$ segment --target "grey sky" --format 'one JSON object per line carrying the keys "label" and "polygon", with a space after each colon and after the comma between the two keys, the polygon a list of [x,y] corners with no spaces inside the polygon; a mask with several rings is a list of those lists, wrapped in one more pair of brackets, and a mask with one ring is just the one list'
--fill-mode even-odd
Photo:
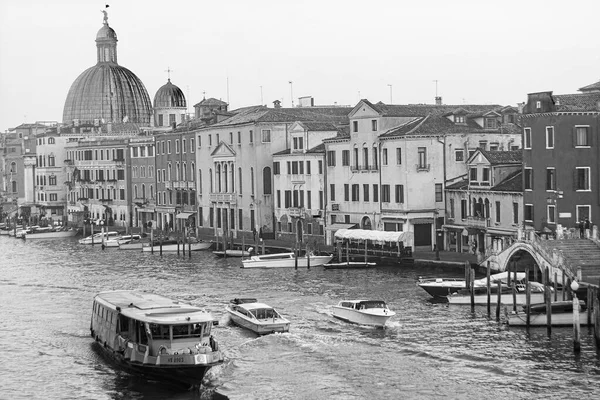
{"label": "grey sky", "polygon": [[156,90],[167,81],[167,68],[172,69],[171,80],[185,92],[190,107],[203,99],[203,94],[230,102],[230,109],[262,103],[270,105],[277,98],[290,107],[292,91],[297,104],[297,97],[311,95],[317,104],[355,105],[359,98],[394,103],[433,103],[438,79],[438,93],[446,104],[481,103],[514,104],[525,100],[528,92],[552,90],[556,93],[575,93],[578,88],[600,80],[600,46],[597,17],[600,13],[600,0],[553,1],[486,1],[466,0],[394,1],[382,0],[374,2],[315,0],[290,1],[242,0],[211,2],[192,0],[157,1],[151,0],[84,1],[80,0],[5,0],[0,3],[0,131],[37,120],[62,120],[62,111],[68,90],[79,74],[96,63],[95,35],[102,25],[104,4],[108,3],[108,23],[118,33],[118,63],[133,71],[144,83],[152,100]]}

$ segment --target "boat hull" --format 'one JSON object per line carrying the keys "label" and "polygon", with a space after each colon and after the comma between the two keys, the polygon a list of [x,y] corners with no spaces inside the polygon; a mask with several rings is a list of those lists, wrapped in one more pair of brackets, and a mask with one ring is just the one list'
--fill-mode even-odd
{"label": "boat hull", "polygon": [[[471,295],[454,294],[447,297],[449,304],[466,305],[471,305]],[[531,293],[530,298],[530,304],[543,303],[544,301],[544,293]],[[501,305],[514,305],[512,293],[502,293],[501,298]],[[487,305],[487,294],[484,295],[478,294],[474,296],[474,301],[475,305]],[[526,293],[516,293],[516,305],[526,305]],[[490,298],[491,304],[497,304],[497,293],[493,293]]]}
{"label": "boat hull", "polygon": [[[212,246],[212,242],[200,242],[191,244],[186,243],[184,247],[183,243],[178,245],[176,244],[168,244],[162,246],[162,252],[177,252],[179,247],[179,251],[189,251],[190,247],[192,251],[208,250]],[[145,246],[141,249],[145,252],[149,252],[153,251],[156,252],[160,252],[161,248],[160,244],[153,246]]]}
{"label": "boat hull", "polygon": [[78,234],[77,230],[69,230],[65,231],[47,232],[40,233],[26,234],[25,237],[27,240],[36,239],[55,239],[60,238],[73,237]]}
{"label": "boat hull", "polygon": [[122,250],[135,250],[142,251],[144,244],[144,242],[137,242],[135,243],[129,243],[119,244],[119,248]]}
{"label": "boat hull", "polygon": [[380,327],[384,327],[388,319],[392,317],[395,313],[391,312],[387,314],[380,310],[378,314],[362,312],[361,311],[338,306],[333,306],[333,315],[334,317],[344,321],[362,325],[366,325]]}
{"label": "boat hull", "polygon": [[[552,313],[551,318],[551,326],[573,326],[573,311],[567,312]],[[525,312],[521,312],[508,315],[507,324],[514,326],[526,326],[527,316]],[[530,326],[547,326],[547,316],[545,313],[537,314],[530,314]],[[588,310],[579,312],[579,323],[583,326],[587,325]]]}
{"label": "boat hull", "polygon": [[[298,257],[297,262],[295,258],[276,259],[270,260],[262,260],[254,257],[248,260],[242,260],[242,268],[295,268],[296,264],[300,268],[306,268],[309,264],[309,259],[305,256],[303,257]],[[312,267],[321,266],[328,263],[333,257],[331,254],[326,256],[310,256],[310,266]]]}
{"label": "boat hull", "polygon": [[213,251],[213,255],[214,254],[220,257],[250,257],[251,254],[247,251],[237,250],[227,250],[225,251]]}
{"label": "boat hull", "polygon": [[324,265],[325,270],[326,269],[356,269],[373,268],[377,266],[377,264],[373,262],[342,262],[340,263],[329,263]]}
{"label": "boat hull", "polygon": [[282,333],[289,332],[290,322],[286,320],[278,319],[280,318],[275,319],[271,322],[264,322],[254,321],[250,320],[231,310],[227,307],[227,311],[231,319],[234,324],[244,328],[250,330],[259,335],[262,335],[274,333]]}

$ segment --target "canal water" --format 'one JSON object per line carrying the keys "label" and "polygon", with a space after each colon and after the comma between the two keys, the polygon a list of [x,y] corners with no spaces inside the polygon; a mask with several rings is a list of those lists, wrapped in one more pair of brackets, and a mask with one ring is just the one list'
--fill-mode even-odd
{"label": "canal water", "polygon": [[[572,350],[572,328],[555,328],[550,339],[544,327],[527,331],[488,319],[485,306],[471,313],[470,308],[432,302],[428,294],[414,284],[420,275],[441,276],[462,275],[462,271],[449,272],[392,267],[367,270],[284,269],[256,270],[241,269],[238,258],[220,259],[208,251],[192,253],[192,259],[174,254],[163,255],[79,245],[75,239],[26,242],[0,235],[0,399],[196,399],[405,399],[458,398],[463,399],[600,398],[600,359],[589,330],[582,328],[582,352],[576,356]],[[105,360],[88,332],[93,296],[99,291],[112,289],[141,289],[159,293],[209,309],[220,322],[213,332],[226,356],[226,363],[210,370],[200,391],[187,391],[127,373]],[[292,321],[290,333],[260,337],[230,324],[223,307],[234,297],[253,297],[273,306]],[[341,299],[382,298],[396,314],[384,330],[344,323],[332,317],[332,306]]]}

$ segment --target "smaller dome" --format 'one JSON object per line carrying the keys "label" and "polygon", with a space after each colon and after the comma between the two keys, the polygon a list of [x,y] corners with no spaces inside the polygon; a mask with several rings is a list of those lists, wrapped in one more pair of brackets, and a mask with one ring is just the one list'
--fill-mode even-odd
{"label": "smaller dome", "polygon": [[108,39],[112,39],[117,40],[117,36],[115,31],[106,23],[105,23],[102,28],[98,31],[96,38],[96,40]]}
{"label": "smaller dome", "polygon": [[186,100],[184,95],[181,89],[175,85],[173,85],[169,79],[167,83],[158,89],[154,98],[154,108],[186,107]]}

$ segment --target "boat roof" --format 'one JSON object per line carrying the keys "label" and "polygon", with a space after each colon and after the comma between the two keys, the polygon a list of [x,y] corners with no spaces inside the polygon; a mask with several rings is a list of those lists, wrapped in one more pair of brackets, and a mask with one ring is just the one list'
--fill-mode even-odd
{"label": "boat roof", "polygon": [[250,310],[263,309],[272,309],[274,308],[264,303],[260,303],[256,302],[258,303],[248,303],[236,304],[238,308],[243,308],[250,311]]}
{"label": "boat roof", "polygon": [[343,302],[359,303],[368,302],[385,302],[384,300],[376,299],[361,299],[359,300],[341,300],[340,303]]}
{"label": "boat roof", "polygon": [[118,290],[98,293],[95,298],[98,302],[118,310],[127,317],[147,322],[161,324],[177,324],[205,322],[212,321],[212,315],[203,309],[156,294],[147,292],[131,290]]}

